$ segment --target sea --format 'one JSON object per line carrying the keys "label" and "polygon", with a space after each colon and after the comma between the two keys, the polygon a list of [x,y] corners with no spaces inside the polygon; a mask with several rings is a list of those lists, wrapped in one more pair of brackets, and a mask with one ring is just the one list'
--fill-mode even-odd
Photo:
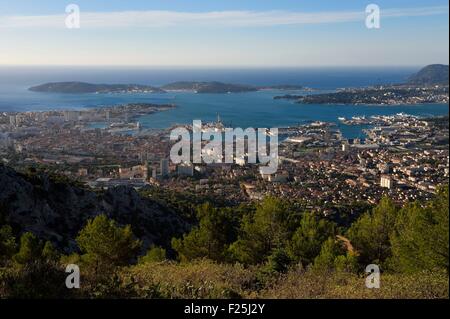
{"label": "sea", "polygon": [[[342,124],[338,121],[339,117],[382,115],[390,115],[404,113],[419,116],[436,116],[449,115],[449,104],[428,104],[385,106],[363,105],[302,105],[286,100],[273,100],[274,96],[288,94],[310,94],[328,92],[345,87],[362,87],[372,85],[402,83],[412,74],[422,67],[375,67],[365,68],[361,67],[345,68],[341,67],[315,68],[237,68],[129,67],[10,67],[0,67],[0,112],[13,112],[59,110],[74,110],[103,107],[131,103],[140,103],[175,104],[178,108],[141,117],[139,121],[143,128],[156,129],[166,128],[179,124],[188,124],[195,120],[206,122],[215,121],[219,115],[222,121],[231,127],[278,128],[292,126],[317,121],[335,122],[346,138],[364,138],[363,130],[366,126],[350,126]],[[157,86],[177,81],[217,81],[261,86],[291,84],[317,89],[316,92],[268,90],[255,92],[224,94],[196,94],[192,92],[173,92],[161,94],[63,94],[30,92],[28,88],[33,85],[62,81],[81,81],[93,83],[120,84],[143,84]]]}

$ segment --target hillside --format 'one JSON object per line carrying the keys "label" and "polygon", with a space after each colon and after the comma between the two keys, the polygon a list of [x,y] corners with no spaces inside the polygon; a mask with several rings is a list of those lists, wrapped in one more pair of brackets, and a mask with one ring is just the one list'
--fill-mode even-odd
{"label": "hillside", "polygon": [[415,74],[412,75],[408,80],[408,84],[423,85],[434,85],[439,84],[448,85],[449,81],[449,65],[436,64],[432,64],[425,67]]}
{"label": "hillside", "polygon": [[[312,212],[299,212],[294,206],[280,199],[268,197],[254,206],[228,207],[221,208],[206,204],[197,207],[197,224],[191,228],[174,212],[157,204],[151,196],[144,198],[132,189],[122,187],[103,192],[86,189],[65,178],[33,173],[21,174],[0,164],[0,298],[215,298],[421,298],[448,298],[448,187],[441,188],[433,199],[427,202],[399,207],[388,198],[384,198],[373,208],[362,215],[348,227],[338,228],[335,223]],[[69,264],[79,265],[82,270],[81,289],[66,289],[62,283],[66,280],[64,269]],[[381,289],[365,289],[366,265],[376,263],[383,270]]]}
{"label": "hillside", "polygon": [[145,248],[154,243],[159,245],[168,246],[172,237],[179,235],[189,229],[187,225],[177,214],[149,199],[141,198],[133,188],[119,187],[100,193],[93,192],[89,189],[81,188],[73,183],[61,180],[45,175],[23,175],[6,166],[0,165],[0,212],[12,226],[21,231],[31,231],[39,237],[50,241],[69,252],[74,250],[76,246],[74,239],[87,220],[103,213],[114,219],[120,224],[130,224],[136,236],[143,240]]}

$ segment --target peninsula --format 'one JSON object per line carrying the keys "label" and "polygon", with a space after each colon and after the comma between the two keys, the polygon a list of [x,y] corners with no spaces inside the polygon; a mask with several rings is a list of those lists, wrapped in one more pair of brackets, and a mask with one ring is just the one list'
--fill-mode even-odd
{"label": "peninsula", "polygon": [[448,84],[449,74],[449,65],[429,65],[410,77],[407,82],[402,84],[373,86],[361,88],[345,88],[332,93],[305,95],[291,95],[275,96],[274,99],[283,99],[292,100],[300,104],[339,104],[362,105],[388,105],[411,104],[436,103],[444,104],[449,102],[449,88]]}

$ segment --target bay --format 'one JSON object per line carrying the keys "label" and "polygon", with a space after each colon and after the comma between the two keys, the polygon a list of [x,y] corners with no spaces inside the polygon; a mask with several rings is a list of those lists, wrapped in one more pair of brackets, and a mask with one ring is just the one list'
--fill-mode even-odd
{"label": "bay", "polygon": [[336,122],[345,137],[350,138],[363,137],[362,126],[351,126],[343,125],[338,122],[338,117],[385,115],[403,113],[420,116],[435,116],[448,115],[448,105],[432,104],[383,106],[375,105],[300,105],[287,100],[274,100],[273,96],[287,94],[301,94],[307,92],[270,90],[230,94],[196,94],[192,92],[171,92],[164,94],[56,94],[31,92],[27,90],[30,86],[46,82],[61,81],[83,81],[95,83],[131,83],[157,85],[181,80],[198,81],[219,81],[257,85],[296,84],[328,91],[341,87],[352,87],[383,83],[401,83],[415,70],[410,68],[386,69],[379,68],[363,69],[344,69],[340,68],[324,69],[240,69],[232,70],[174,69],[91,69],[35,68],[0,68],[0,112],[11,112],[38,111],[58,109],[82,109],[132,103],[176,104],[178,108],[142,117],[138,119],[144,128],[165,128],[178,124],[188,124],[195,120],[206,122],[215,121],[218,115],[225,124],[234,127],[263,127],[267,128],[291,126],[316,121]]}

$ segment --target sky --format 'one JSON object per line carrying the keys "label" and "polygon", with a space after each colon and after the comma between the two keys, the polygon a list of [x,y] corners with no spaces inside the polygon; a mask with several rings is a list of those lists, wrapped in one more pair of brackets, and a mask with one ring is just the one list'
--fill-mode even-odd
{"label": "sky", "polygon": [[[74,0],[70,1],[54,0],[0,0],[0,65],[15,65],[134,66],[241,67],[370,66],[421,66],[434,63],[449,63],[449,12],[448,1],[436,0],[375,0],[371,1],[339,0],[306,1],[296,0]],[[366,6],[372,3],[380,7],[380,28],[366,28]],[[80,28],[67,28],[66,21],[68,14],[65,7],[70,4],[76,4],[80,10]]]}

